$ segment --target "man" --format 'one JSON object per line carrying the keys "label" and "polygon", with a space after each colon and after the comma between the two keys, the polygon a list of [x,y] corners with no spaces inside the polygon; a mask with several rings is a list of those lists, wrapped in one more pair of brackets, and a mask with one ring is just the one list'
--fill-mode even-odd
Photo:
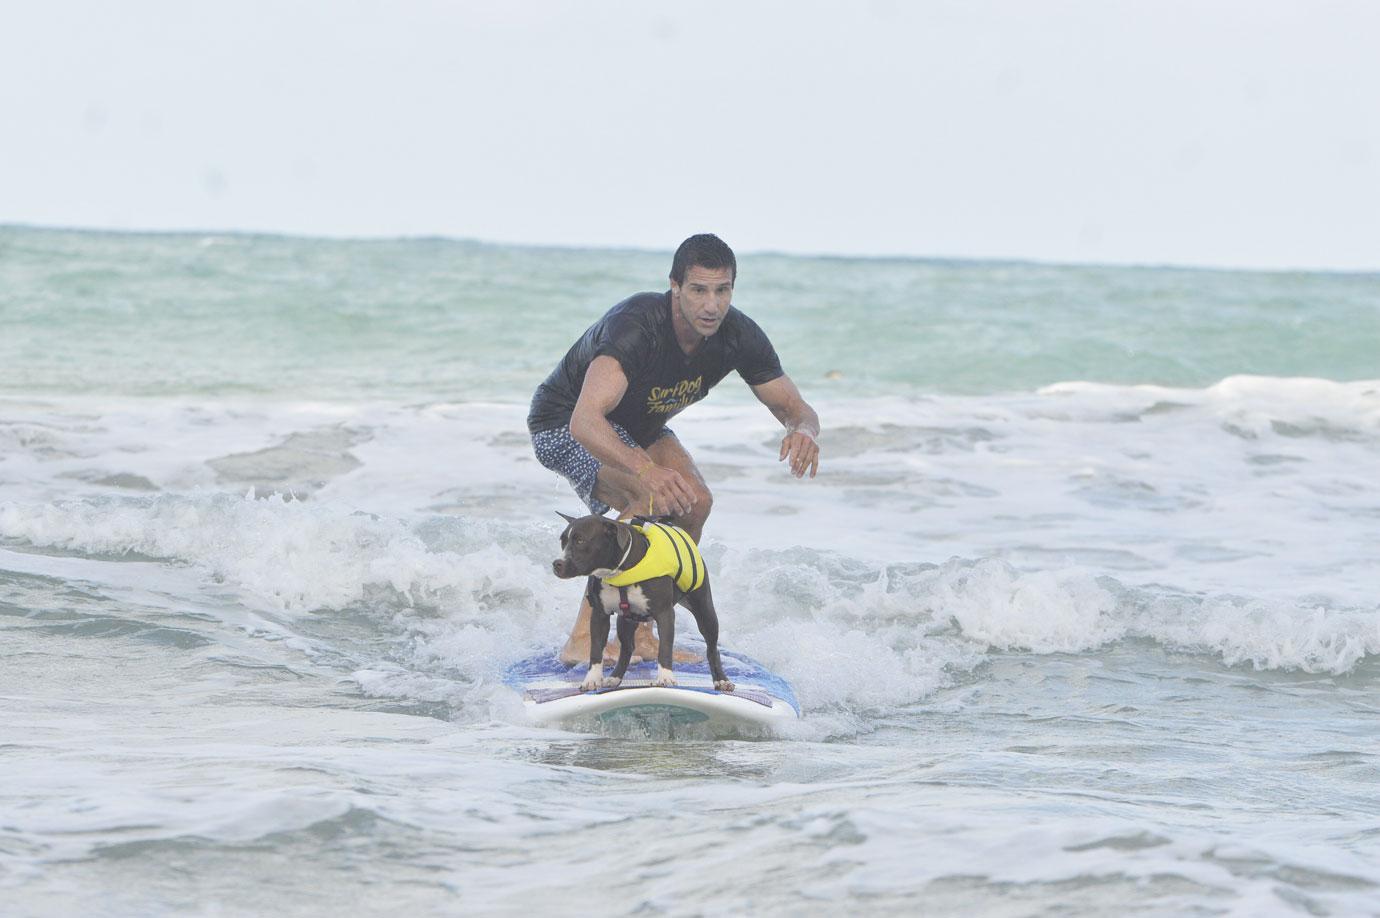
{"label": "man", "polygon": [[[737,262],[731,249],[714,234],[700,234],[684,241],[673,256],[669,292],[637,294],[618,304],[585,332],[535,393],[527,420],[537,458],[545,466],[565,476],[592,512],[601,514],[613,507],[628,515],[669,515],[698,542],[712,506],[712,495],[692,458],[665,422],[702,397],[731,371],[737,371],[759,399],[787,429],[779,453],[796,478],[817,474],[819,418],[784,371],[768,338],[754,322],[731,305]],[[561,659],[572,664],[588,658],[590,607],[584,599]],[[657,647],[649,622],[638,627],[634,654],[654,659]]]}

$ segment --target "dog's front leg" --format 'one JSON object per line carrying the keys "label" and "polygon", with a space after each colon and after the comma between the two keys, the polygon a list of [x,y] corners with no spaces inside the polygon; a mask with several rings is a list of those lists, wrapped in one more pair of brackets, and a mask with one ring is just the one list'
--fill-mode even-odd
{"label": "dog's front leg", "polygon": [[619,615],[617,619],[617,633],[619,641],[619,656],[613,672],[603,683],[605,687],[614,688],[620,684],[631,661],[632,654],[638,622],[627,616]]}
{"label": "dog's front leg", "polygon": [[658,653],[658,669],[652,684],[658,686],[673,686],[677,684],[672,671],[674,646],[675,616],[674,605],[669,604],[655,613],[656,628],[659,642]]}
{"label": "dog's front leg", "polygon": [[610,626],[610,617],[597,602],[591,606],[590,629],[591,636],[589,669],[581,687],[581,691],[595,691],[603,685],[603,652],[607,642]]}

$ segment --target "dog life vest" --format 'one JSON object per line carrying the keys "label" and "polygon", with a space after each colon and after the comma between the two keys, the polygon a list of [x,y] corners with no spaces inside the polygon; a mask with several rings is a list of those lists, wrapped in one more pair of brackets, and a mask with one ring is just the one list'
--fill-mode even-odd
{"label": "dog life vest", "polygon": [[648,539],[649,547],[643,559],[631,568],[603,580],[605,584],[616,587],[624,587],[662,576],[671,576],[680,590],[687,593],[699,588],[704,582],[706,574],[705,564],[695,543],[682,528],[660,523],[650,523],[644,526],[632,526]]}

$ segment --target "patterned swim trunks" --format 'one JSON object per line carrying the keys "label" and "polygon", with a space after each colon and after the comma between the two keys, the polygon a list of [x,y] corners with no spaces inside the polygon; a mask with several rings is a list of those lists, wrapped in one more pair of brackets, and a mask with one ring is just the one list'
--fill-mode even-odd
{"label": "patterned swim trunks", "polygon": [[[564,476],[571,484],[577,494],[593,513],[603,515],[609,511],[610,506],[592,495],[602,463],[574,439],[567,426],[533,433],[531,437],[536,457],[543,466]],[[627,446],[635,448],[640,446],[622,426],[611,422],[613,429]],[[674,434],[669,428],[662,428],[655,439]]]}

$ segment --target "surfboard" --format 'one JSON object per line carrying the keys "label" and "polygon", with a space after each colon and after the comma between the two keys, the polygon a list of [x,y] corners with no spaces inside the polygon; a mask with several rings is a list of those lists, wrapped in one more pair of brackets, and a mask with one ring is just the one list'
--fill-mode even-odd
{"label": "surfboard", "polygon": [[587,665],[565,666],[554,652],[541,653],[515,663],[505,672],[504,683],[520,693],[529,722],[542,725],[565,726],[620,720],[663,721],[671,725],[704,724],[714,729],[769,728],[800,718],[800,708],[790,684],[750,657],[720,648],[726,676],[736,685],[732,692],[717,692],[705,661],[675,664],[676,687],[652,686],[656,670],[655,661],[646,661],[630,666],[619,688],[582,692],[580,685],[587,671]]}

